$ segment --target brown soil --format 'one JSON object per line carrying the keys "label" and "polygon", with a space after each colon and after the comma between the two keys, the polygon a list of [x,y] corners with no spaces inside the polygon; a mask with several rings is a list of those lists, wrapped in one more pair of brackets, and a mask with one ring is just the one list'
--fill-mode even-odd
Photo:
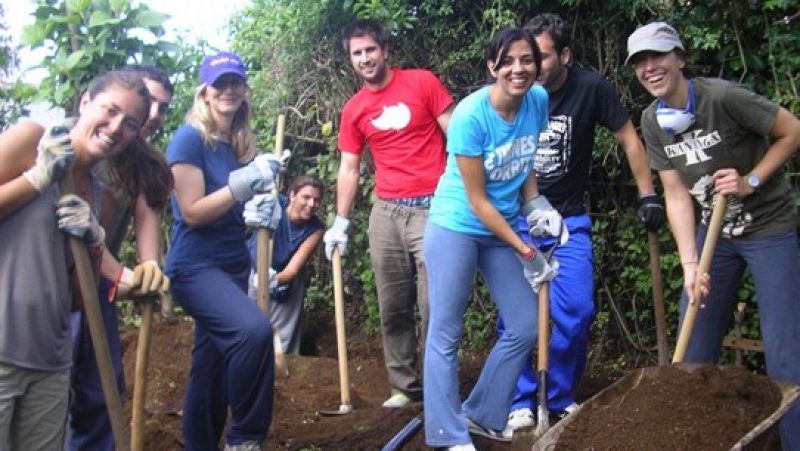
{"label": "brown soil", "polygon": [[568,424],[558,441],[557,450],[630,450],[653,449],[693,450],[727,450],[778,408],[781,398],[780,389],[765,376],[751,374],[742,368],[706,366],[698,367],[688,371],[670,366],[652,369],[630,386],[609,396],[606,401],[587,404]]}

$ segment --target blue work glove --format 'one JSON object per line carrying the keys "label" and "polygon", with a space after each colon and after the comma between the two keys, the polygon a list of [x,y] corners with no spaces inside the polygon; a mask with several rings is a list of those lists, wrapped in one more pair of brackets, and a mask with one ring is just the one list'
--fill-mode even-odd
{"label": "blue work glove", "polygon": [[243,167],[233,171],[229,174],[228,185],[235,199],[239,202],[245,202],[249,200],[256,194],[271,191],[275,186],[275,178],[280,170],[281,166],[280,160],[271,154],[263,154],[253,158],[255,159]]}
{"label": "blue work glove", "polygon": [[323,240],[325,244],[325,254],[328,260],[332,260],[332,254],[334,247],[338,247],[341,256],[345,255],[348,238],[348,232],[350,224],[349,220],[338,215],[337,214],[332,225],[325,233],[323,237]]}
{"label": "blue work glove", "polygon": [[69,133],[69,128],[63,125],[48,128],[39,142],[37,155],[34,166],[24,172],[23,175],[39,193],[52,183],[61,179],[75,156]]}
{"label": "blue work glove", "polygon": [[278,203],[274,195],[270,193],[264,194],[256,194],[250,200],[245,203],[243,214],[244,221],[247,226],[255,228],[265,228],[274,232],[277,228],[282,215],[282,209]]}
{"label": "blue work glove", "polygon": [[518,255],[523,265],[524,273],[525,277],[535,292],[538,293],[541,284],[552,280],[558,275],[559,264],[555,257],[551,257],[549,262],[545,259],[543,254],[534,246],[530,246],[534,252],[533,256],[529,259],[522,256]]}
{"label": "blue work glove", "polygon": [[563,221],[562,216],[554,209],[545,196],[539,195],[528,201],[523,206],[521,212],[526,218],[527,223],[529,227],[529,232],[532,238],[543,238],[554,237],[559,239],[559,244],[563,245],[569,240],[569,232]]}
{"label": "blue work glove", "polygon": [[89,205],[85,200],[78,196],[73,194],[66,194],[59,199],[56,204],[56,216],[59,229],[73,236],[84,239],[89,244],[95,246],[102,244],[104,240],[105,234],[103,229],[99,224]]}
{"label": "blue work glove", "polygon": [[665,209],[658,195],[654,194],[647,194],[641,196],[639,200],[640,204],[636,214],[637,219],[642,222],[646,230],[650,232],[657,232],[663,224],[665,220]]}

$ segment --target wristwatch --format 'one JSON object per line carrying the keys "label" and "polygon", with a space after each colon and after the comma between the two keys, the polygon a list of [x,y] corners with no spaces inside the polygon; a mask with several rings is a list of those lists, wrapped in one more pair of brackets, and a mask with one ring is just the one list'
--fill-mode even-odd
{"label": "wristwatch", "polygon": [[753,190],[757,190],[761,185],[762,181],[759,177],[754,174],[750,173],[747,177],[747,183]]}

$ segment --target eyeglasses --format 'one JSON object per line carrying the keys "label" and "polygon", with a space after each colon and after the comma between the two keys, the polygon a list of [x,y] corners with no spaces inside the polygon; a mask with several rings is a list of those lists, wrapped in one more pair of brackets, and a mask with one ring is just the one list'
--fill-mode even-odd
{"label": "eyeglasses", "polygon": [[243,78],[239,76],[234,74],[224,75],[220,77],[212,83],[212,87],[218,90],[221,90],[227,87],[235,89],[241,88],[245,86],[245,82]]}

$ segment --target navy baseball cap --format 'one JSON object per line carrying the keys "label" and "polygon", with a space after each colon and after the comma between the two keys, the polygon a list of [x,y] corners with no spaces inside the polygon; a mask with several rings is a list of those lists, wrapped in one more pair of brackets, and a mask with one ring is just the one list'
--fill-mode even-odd
{"label": "navy baseball cap", "polygon": [[212,85],[220,76],[230,73],[237,74],[246,80],[247,78],[243,61],[236,53],[222,51],[214,55],[204,58],[199,73],[201,82],[205,84]]}

